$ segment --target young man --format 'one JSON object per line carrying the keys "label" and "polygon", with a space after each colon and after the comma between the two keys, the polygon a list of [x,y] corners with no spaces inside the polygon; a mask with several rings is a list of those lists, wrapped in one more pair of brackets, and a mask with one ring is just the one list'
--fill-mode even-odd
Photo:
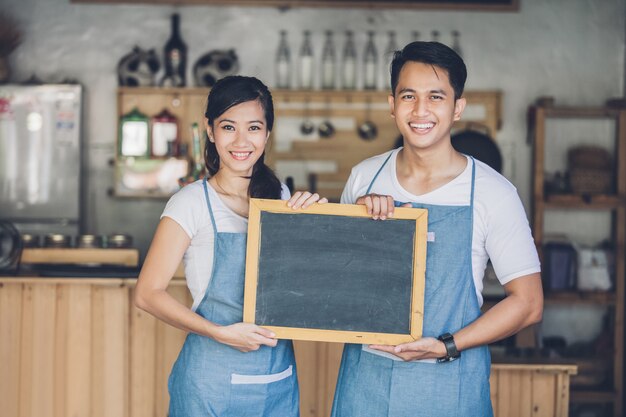
{"label": "young man", "polygon": [[[490,357],[487,344],[512,335],[541,319],[543,303],[539,261],[522,204],[513,185],[485,164],[455,151],[451,144],[450,134],[453,122],[460,119],[466,103],[462,96],[466,75],[465,63],[453,50],[437,42],[414,42],[395,53],[391,68],[392,94],[389,98],[391,113],[403,137],[404,147],[368,159],[353,168],[340,202],[365,204],[373,218],[382,220],[393,216],[394,204],[428,209],[429,235],[427,254],[423,338],[397,346],[378,346],[346,345],[341,365],[333,410],[333,417],[363,416],[390,417],[493,416],[489,387]],[[482,281],[488,258],[492,261],[496,273],[506,292],[506,297],[484,314],[480,314]]]}

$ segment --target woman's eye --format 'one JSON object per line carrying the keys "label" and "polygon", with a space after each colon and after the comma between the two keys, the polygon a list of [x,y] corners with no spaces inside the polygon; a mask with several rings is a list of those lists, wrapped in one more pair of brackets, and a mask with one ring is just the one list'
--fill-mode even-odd
{"label": "woman's eye", "polygon": [[231,131],[235,129],[234,128],[232,125],[224,125],[223,124],[222,129]]}
{"label": "woman's eye", "polygon": [[250,130],[255,131],[261,130],[260,126],[258,126],[252,125],[254,126],[250,126]]}

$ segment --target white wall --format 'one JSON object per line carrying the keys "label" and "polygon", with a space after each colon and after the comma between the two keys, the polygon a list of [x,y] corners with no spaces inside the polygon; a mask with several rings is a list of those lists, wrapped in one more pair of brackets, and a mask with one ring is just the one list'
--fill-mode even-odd
{"label": "white wall", "polygon": [[133,234],[139,247],[145,252],[165,201],[138,200],[116,200],[106,195],[112,185],[113,173],[107,161],[113,157],[116,134],[116,64],[135,45],[160,51],[169,35],[169,15],[175,10],[181,14],[182,34],[189,48],[188,68],[201,55],[212,49],[235,48],[241,60],[241,73],[257,76],[273,85],[274,77],[273,59],[280,29],[288,30],[293,54],[299,47],[302,29],[312,30],[316,55],[320,54],[323,31],[330,29],[336,32],[336,43],[340,50],[343,30],[355,30],[358,53],[363,51],[366,30],[377,30],[379,52],[385,47],[387,30],[397,30],[399,45],[408,42],[411,30],[419,30],[427,40],[431,30],[440,30],[443,42],[450,42],[450,31],[459,29],[465,59],[469,69],[468,89],[501,89],[504,93],[504,126],[497,136],[505,154],[506,170],[528,208],[530,185],[530,148],[526,143],[526,108],[537,96],[552,95],[563,105],[601,105],[607,98],[621,95],[624,88],[625,3],[621,0],[521,0],[520,11],[511,13],[464,12],[416,10],[318,9],[298,9],[283,11],[273,8],[190,6],[94,5],[72,4],[67,0],[0,0],[0,10],[8,11],[21,22],[25,34],[23,43],[11,56],[14,81],[22,81],[34,73],[45,81],[58,81],[68,77],[78,79],[86,88],[85,131],[87,175],[86,214],[87,232],[103,234],[122,232]]}

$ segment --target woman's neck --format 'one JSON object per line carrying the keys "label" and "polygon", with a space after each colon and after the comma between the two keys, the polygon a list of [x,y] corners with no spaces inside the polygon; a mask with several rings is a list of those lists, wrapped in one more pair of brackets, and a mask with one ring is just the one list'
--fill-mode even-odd
{"label": "woman's neck", "polygon": [[217,191],[224,195],[243,198],[248,198],[248,191],[250,183],[250,178],[232,173],[229,173],[222,169],[221,168],[212,178],[214,183],[217,187]]}

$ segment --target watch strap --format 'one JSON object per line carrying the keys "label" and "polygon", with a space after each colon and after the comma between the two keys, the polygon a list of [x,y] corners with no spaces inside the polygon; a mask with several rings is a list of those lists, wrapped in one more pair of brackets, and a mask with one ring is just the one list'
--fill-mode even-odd
{"label": "watch strap", "polygon": [[452,361],[460,357],[460,353],[457,349],[453,336],[449,333],[445,333],[440,335],[437,339],[443,342],[446,349],[446,356],[437,359],[438,363]]}

